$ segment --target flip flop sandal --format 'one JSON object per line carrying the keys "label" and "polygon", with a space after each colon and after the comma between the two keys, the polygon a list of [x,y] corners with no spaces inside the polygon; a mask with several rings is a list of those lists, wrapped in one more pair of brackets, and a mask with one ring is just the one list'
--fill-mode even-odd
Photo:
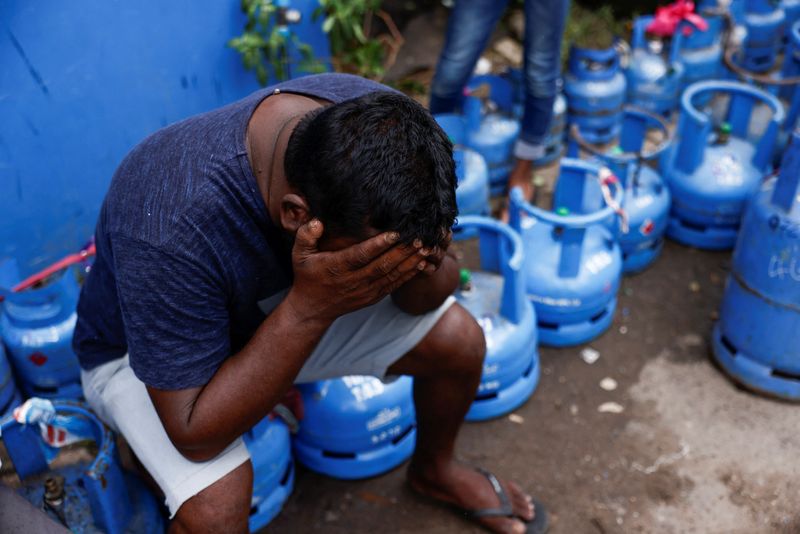
{"label": "flip flop sandal", "polygon": [[482,518],[499,517],[518,519],[526,525],[526,534],[545,534],[549,527],[548,514],[543,504],[534,499],[533,502],[535,512],[535,516],[533,520],[527,521],[515,513],[509,498],[497,478],[491,473],[477,467],[477,471],[484,475],[489,481],[500,502],[500,506],[495,508],[477,509],[473,510],[461,509],[461,512],[469,519],[474,520],[478,520]]}

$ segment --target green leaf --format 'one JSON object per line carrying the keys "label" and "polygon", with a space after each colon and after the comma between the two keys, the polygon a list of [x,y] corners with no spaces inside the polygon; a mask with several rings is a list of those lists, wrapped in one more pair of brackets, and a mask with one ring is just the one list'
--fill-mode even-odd
{"label": "green leaf", "polygon": [[367,39],[363,32],[362,28],[359,22],[354,21],[352,24],[352,29],[355,36],[357,40],[361,43],[366,43]]}
{"label": "green leaf", "polygon": [[327,16],[322,25],[322,29],[324,33],[330,33],[330,32],[334,25],[335,21],[335,19],[331,16]]}

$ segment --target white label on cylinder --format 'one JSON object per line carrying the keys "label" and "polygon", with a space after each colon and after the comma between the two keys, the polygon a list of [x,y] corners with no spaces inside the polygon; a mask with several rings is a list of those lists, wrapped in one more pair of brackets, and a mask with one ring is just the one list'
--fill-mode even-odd
{"label": "white label on cylinder", "polygon": [[384,426],[399,418],[402,412],[400,407],[397,406],[392,408],[384,408],[372,419],[367,422],[367,430],[372,431],[382,426]]}
{"label": "white label on cylinder", "polygon": [[610,254],[606,251],[602,251],[589,258],[589,259],[586,263],[586,268],[593,274],[597,274],[612,263],[612,258]]}

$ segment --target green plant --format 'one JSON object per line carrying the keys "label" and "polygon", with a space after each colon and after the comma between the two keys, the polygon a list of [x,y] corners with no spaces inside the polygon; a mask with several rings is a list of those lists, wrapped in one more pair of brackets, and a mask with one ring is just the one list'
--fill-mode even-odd
{"label": "green plant", "polygon": [[300,57],[296,67],[303,72],[321,72],[325,70],[323,65],[315,58],[311,46],[298,40],[294,33],[278,20],[280,10],[272,0],[241,0],[241,8],[247,17],[243,34],[228,41],[228,46],[240,52],[245,69],[254,71],[259,83],[263,86],[267,84],[271,72],[276,80],[285,80],[291,76],[292,60],[289,53],[290,48],[296,49]]}
{"label": "green plant", "polygon": [[[323,16],[322,29],[330,38],[331,49],[337,69],[380,80],[388,68],[393,64],[403,40],[402,36],[389,15],[380,8],[383,0],[320,0],[320,5],[315,12],[315,18]],[[384,22],[390,33],[372,37],[372,28],[376,17]]]}
{"label": "green plant", "polygon": [[570,11],[563,40],[562,59],[566,60],[570,44],[588,48],[603,49],[612,46],[615,37],[627,34],[627,25],[630,19],[621,19],[617,17],[611,4],[606,4],[596,8],[587,8],[573,1]]}

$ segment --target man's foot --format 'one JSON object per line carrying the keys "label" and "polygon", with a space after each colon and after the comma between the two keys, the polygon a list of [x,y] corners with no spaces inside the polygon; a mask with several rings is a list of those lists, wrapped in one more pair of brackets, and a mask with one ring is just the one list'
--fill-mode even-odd
{"label": "man's foot", "polygon": [[[509,196],[511,191],[514,187],[518,187],[522,189],[523,196],[529,203],[533,197],[534,191],[534,187],[532,179],[532,162],[518,159],[509,177],[508,188]],[[509,219],[509,201],[507,197],[499,216],[500,220],[507,223]]]}
{"label": "man's foot", "polygon": [[[451,461],[446,467],[434,470],[415,469],[413,463],[408,470],[408,482],[413,490],[425,496],[451,505],[465,511],[500,508],[502,504],[495,490],[486,475],[472,468]],[[493,532],[502,533],[522,534],[526,532],[525,522],[532,522],[536,512],[532,498],[512,482],[499,482],[510,502],[514,517],[474,517],[475,520]]]}

